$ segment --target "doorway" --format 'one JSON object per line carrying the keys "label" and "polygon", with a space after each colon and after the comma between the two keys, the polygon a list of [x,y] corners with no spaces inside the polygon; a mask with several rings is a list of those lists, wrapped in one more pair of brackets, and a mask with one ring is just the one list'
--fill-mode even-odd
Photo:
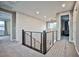
{"label": "doorway", "polygon": [[9,40],[10,40],[10,20],[11,14],[7,12],[3,11],[0,11],[0,41]]}
{"label": "doorway", "polygon": [[64,39],[69,40],[69,15],[65,15],[61,16],[61,39]]}
{"label": "doorway", "polygon": [[6,35],[5,34],[5,22],[4,21],[0,21],[0,36]]}

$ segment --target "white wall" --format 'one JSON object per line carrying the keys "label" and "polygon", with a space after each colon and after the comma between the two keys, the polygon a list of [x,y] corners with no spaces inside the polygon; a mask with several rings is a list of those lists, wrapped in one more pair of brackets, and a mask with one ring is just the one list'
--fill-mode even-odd
{"label": "white wall", "polygon": [[10,34],[10,21],[7,21],[7,25],[6,23],[8,34]]}
{"label": "white wall", "polygon": [[44,30],[46,22],[45,24],[45,22],[38,19],[36,19],[32,17],[26,15],[18,12],[16,12],[16,40],[21,42],[22,40],[22,29],[24,29],[26,31],[39,31],[40,32]]}
{"label": "white wall", "polygon": [[15,40],[16,38],[16,13],[12,13],[12,39]]}
{"label": "white wall", "polygon": [[77,10],[76,12],[77,2],[74,7],[73,14],[73,39],[75,46],[76,44],[76,22]]}
{"label": "white wall", "polygon": [[72,42],[73,42],[73,13],[74,12],[70,11],[69,16],[69,41]]}
{"label": "white wall", "polygon": [[57,33],[57,40],[60,40],[61,38],[61,31],[60,33],[61,29],[61,21],[58,20],[60,20],[60,16],[58,12],[56,15],[57,23],[57,28],[58,26]]}
{"label": "white wall", "polygon": [[79,2],[76,2],[75,7],[74,5],[73,16],[73,36],[74,40],[75,48],[78,54],[79,54]]}

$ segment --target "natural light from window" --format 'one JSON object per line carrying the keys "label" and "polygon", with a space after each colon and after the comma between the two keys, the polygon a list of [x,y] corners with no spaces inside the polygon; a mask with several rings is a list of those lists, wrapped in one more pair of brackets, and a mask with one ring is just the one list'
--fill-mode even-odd
{"label": "natural light from window", "polygon": [[4,28],[5,24],[4,21],[0,21],[0,31],[4,31],[5,29]]}
{"label": "natural light from window", "polygon": [[51,29],[56,30],[57,26],[57,23],[55,21],[54,23],[50,23],[48,24],[48,28]]}

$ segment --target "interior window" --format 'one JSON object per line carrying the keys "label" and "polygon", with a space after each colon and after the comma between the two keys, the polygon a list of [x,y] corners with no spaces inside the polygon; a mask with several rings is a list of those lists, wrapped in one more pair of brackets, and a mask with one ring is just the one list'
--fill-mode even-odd
{"label": "interior window", "polygon": [[0,21],[0,31],[4,31],[5,29],[5,25],[4,21]]}
{"label": "interior window", "polygon": [[55,22],[53,23],[48,23],[48,29],[52,29],[56,30],[57,23]]}
{"label": "interior window", "polygon": [[4,35],[5,33],[5,21],[0,21],[0,36]]}

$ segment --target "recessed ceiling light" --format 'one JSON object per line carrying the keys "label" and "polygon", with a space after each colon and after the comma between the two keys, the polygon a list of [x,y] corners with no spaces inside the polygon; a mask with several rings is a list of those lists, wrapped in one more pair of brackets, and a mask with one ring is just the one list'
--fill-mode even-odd
{"label": "recessed ceiling light", "polygon": [[47,16],[44,16],[45,19]]}
{"label": "recessed ceiling light", "polygon": [[36,14],[39,14],[41,12],[37,11],[36,10]]}
{"label": "recessed ceiling light", "polygon": [[66,5],[65,2],[64,4],[62,4],[63,9]]}

